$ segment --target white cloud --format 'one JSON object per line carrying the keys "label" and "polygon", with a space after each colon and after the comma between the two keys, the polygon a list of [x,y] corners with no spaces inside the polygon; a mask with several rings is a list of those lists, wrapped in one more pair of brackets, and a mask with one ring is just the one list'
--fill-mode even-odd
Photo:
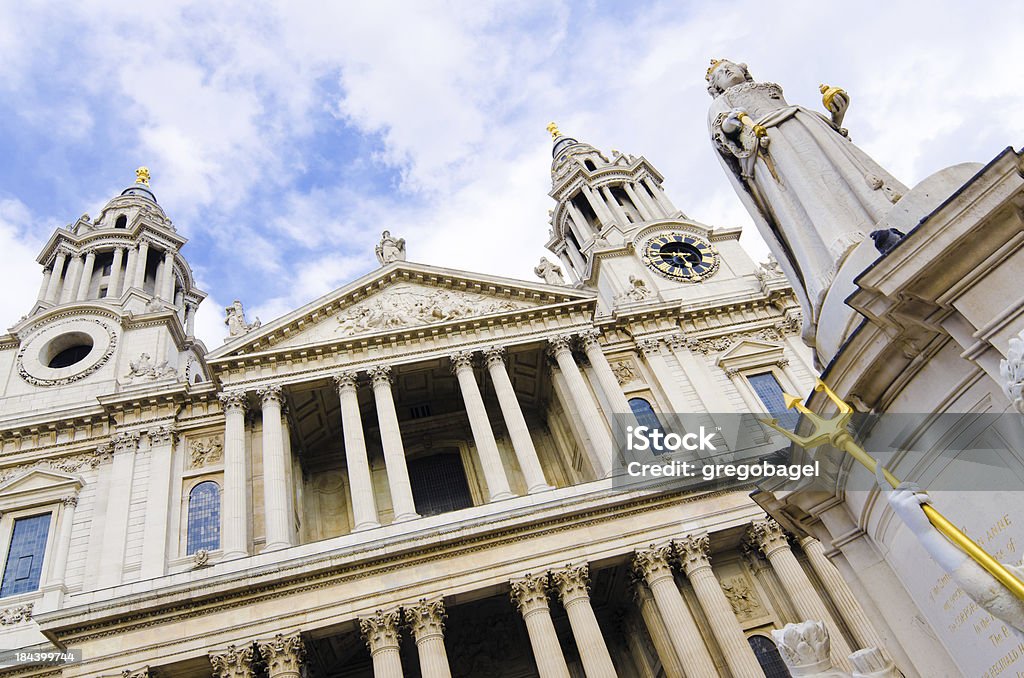
{"label": "white cloud", "polygon": [[35,261],[38,248],[43,244],[25,236],[26,227],[32,222],[32,216],[26,206],[18,200],[0,199],[0,252],[4,253],[5,270],[3,294],[0,294],[0,319],[3,319],[3,328],[12,325],[22,316],[28,313],[36,299],[42,278],[42,269]]}

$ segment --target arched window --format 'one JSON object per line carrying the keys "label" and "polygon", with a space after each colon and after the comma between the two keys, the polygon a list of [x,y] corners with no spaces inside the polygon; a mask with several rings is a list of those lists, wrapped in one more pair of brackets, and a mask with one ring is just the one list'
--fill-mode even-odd
{"label": "arched window", "polygon": [[456,452],[448,452],[409,460],[408,469],[416,511],[423,516],[435,515],[473,506],[473,502],[468,485],[460,454]]}
{"label": "arched window", "polygon": [[595,171],[596,167],[595,163],[591,160],[587,159],[584,164],[585,164],[586,168],[591,171]]}
{"label": "arched window", "polygon": [[200,550],[212,551],[220,548],[220,493],[219,486],[214,481],[204,481],[193,487],[189,494],[188,507],[187,542],[186,554],[190,555]]}
{"label": "arched window", "polygon": [[790,674],[774,642],[765,636],[753,635],[747,638],[760,666],[765,674],[766,678],[790,678]]}
{"label": "arched window", "polygon": [[[635,397],[628,400],[631,409],[640,426],[646,426],[650,431],[663,429],[662,425],[650,402],[643,398]],[[659,446],[652,446],[652,449],[655,454],[660,454],[666,451]]]}
{"label": "arched window", "polygon": [[121,229],[125,229],[127,226],[127,215],[121,215],[116,218],[115,224],[115,228]]}

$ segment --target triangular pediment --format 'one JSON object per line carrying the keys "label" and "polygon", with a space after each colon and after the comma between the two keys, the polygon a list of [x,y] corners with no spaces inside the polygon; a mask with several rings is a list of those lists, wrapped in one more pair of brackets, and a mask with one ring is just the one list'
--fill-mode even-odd
{"label": "triangular pediment", "polygon": [[724,353],[720,356],[720,360],[727,360],[762,355],[766,353],[778,352],[780,349],[780,345],[757,340],[743,339],[738,342]]}
{"label": "triangular pediment", "polygon": [[83,484],[80,478],[72,474],[40,468],[36,468],[24,472],[0,484],[0,510],[9,510],[13,507],[19,507],[51,501],[61,496],[76,494]]}
{"label": "triangular pediment", "polygon": [[209,355],[210,360],[268,350],[290,349],[348,341],[359,337],[402,332],[414,329],[434,329],[478,319],[520,314],[538,308],[597,299],[594,293],[568,287],[522,281],[405,262],[398,262],[378,270],[299,309],[229,342]]}

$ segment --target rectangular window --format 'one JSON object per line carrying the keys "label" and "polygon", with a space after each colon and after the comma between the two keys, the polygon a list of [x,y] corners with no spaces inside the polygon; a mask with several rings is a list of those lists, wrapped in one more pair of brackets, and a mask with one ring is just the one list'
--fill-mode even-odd
{"label": "rectangular window", "polygon": [[4,597],[32,591],[38,589],[41,577],[44,555],[51,518],[51,513],[16,519],[13,527],[11,541],[0,587],[0,597]]}
{"label": "rectangular window", "polygon": [[782,388],[772,372],[758,374],[748,375],[747,379],[765,406],[766,410],[779,420],[780,425],[789,430],[795,430],[800,414],[793,410],[787,410]]}

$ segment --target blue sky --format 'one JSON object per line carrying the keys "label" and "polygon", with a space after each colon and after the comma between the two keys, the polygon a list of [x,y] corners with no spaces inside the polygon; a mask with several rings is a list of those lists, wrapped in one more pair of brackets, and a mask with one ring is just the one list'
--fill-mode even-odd
{"label": "blue sky", "polygon": [[99,208],[133,179],[136,166],[149,165],[157,198],[189,242],[183,252],[210,297],[200,311],[198,332],[211,348],[221,343],[223,307],[236,297],[266,322],[376,267],[372,247],[385,227],[406,238],[411,260],[528,279],[546,241],[551,139],[543,127],[555,119],[563,131],[602,148],[645,155],[663,172],[672,200],[692,218],[714,225],[745,225],[744,243],[758,258],[764,251],[716,160],[706,133],[707,96],[703,75],[710,56],[747,61],[755,78],[782,83],[790,102],[819,108],[818,82],[840,85],[852,94],[846,122],[854,141],[911,186],[939,168],[962,161],[987,161],[1005,146],[1024,142],[1023,43],[1018,39],[1024,11],[1018,3],[857,3],[471,3],[219,3],[1,3],[0,16],[0,246],[8,273],[0,307],[0,326],[10,326],[31,307],[41,274],[33,259],[53,229]]}

